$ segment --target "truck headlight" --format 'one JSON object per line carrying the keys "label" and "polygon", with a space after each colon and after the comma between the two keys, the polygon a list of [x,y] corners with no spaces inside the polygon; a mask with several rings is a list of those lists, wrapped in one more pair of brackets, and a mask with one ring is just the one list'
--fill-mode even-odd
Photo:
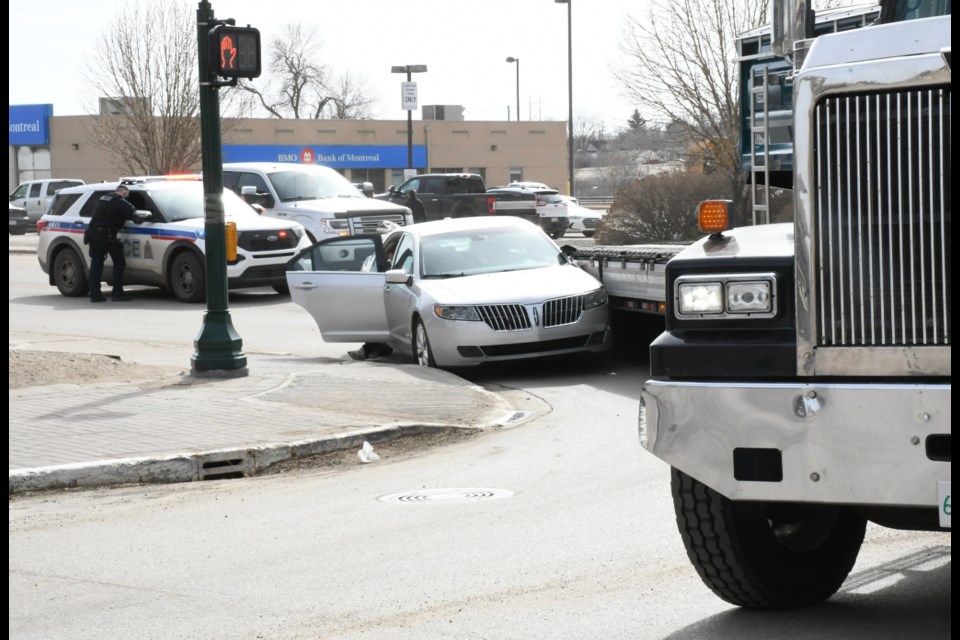
{"label": "truck headlight", "polygon": [[480,321],[481,319],[475,307],[470,305],[434,305],[434,312],[437,317],[448,320],[473,321]]}
{"label": "truck headlight", "polygon": [[321,227],[325,233],[344,236],[349,234],[349,226],[348,221],[344,219],[328,218],[320,219]]}
{"label": "truck headlight", "polygon": [[756,282],[732,282],[727,285],[726,294],[727,309],[729,313],[765,313],[770,311],[772,306],[772,299],[769,281],[758,281]]}
{"label": "truck headlight", "polygon": [[763,273],[761,274],[744,274],[694,275],[678,277],[674,285],[675,299],[675,316],[679,319],[688,320],[726,318],[732,317],[769,318],[776,315],[776,273]]}
{"label": "truck headlight", "polygon": [[699,283],[678,284],[678,314],[685,315],[718,314],[723,313],[722,283],[718,282],[697,282]]}

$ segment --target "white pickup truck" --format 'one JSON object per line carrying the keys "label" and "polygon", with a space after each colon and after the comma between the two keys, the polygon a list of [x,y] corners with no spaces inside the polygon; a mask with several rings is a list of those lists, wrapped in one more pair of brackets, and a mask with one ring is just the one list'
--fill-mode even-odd
{"label": "white pickup truck", "polygon": [[263,215],[300,223],[307,231],[312,241],[341,236],[382,232],[381,223],[388,222],[400,226],[413,223],[409,207],[364,196],[358,188],[334,169],[318,165],[260,162],[241,162],[223,164],[223,177],[224,187],[233,191],[252,204],[259,205]]}

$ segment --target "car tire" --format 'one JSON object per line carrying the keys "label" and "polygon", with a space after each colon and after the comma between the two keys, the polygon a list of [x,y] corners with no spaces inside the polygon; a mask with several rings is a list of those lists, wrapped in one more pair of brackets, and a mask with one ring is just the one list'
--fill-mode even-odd
{"label": "car tire", "polygon": [[274,291],[278,294],[286,296],[290,294],[290,290],[287,284],[281,285],[273,285]]}
{"label": "car tire", "polygon": [[689,558],[703,581],[717,596],[734,605],[761,610],[787,610],[817,604],[832,596],[840,587],[854,565],[865,534],[866,520],[848,507],[824,504],[798,504],[731,501],[683,472],[673,468],[671,484],[678,526]]}
{"label": "car tire", "polygon": [[555,240],[563,238],[566,232],[566,230],[561,230],[559,231],[551,232],[550,237]]}
{"label": "car tire", "polygon": [[26,229],[21,229],[17,228],[9,231],[10,235],[25,235],[26,233]]}
{"label": "car tire", "polygon": [[585,238],[591,238],[594,236],[595,232],[591,231],[583,231],[582,234]]}
{"label": "car tire", "polygon": [[414,319],[414,327],[412,343],[412,351],[415,359],[419,365],[425,367],[436,368],[436,364],[424,324],[420,318]]}
{"label": "car tire", "polygon": [[65,248],[58,252],[53,263],[53,276],[54,282],[61,294],[66,297],[80,297],[89,294],[89,282],[82,257],[73,248]]}
{"label": "car tire", "polygon": [[175,256],[171,264],[168,280],[168,287],[181,302],[190,303],[199,303],[205,301],[205,292],[206,284],[204,263],[198,256],[189,251],[183,251]]}

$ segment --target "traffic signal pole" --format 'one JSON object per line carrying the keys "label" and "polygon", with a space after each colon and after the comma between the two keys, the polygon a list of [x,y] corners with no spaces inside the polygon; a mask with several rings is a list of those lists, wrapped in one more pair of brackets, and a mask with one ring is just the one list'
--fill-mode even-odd
{"label": "traffic signal pole", "polygon": [[219,97],[218,89],[224,84],[216,81],[210,69],[209,31],[217,24],[210,3],[206,0],[200,0],[197,11],[201,140],[205,222],[205,263],[207,308],[201,328],[195,340],[195,351],[191,360],[191,374],[203,377],[242,377],[248,375],[247,360],[242,350],[242,340],[233,326],[228,306],[228,288],[226,264],[226,236],[224,210],[222,198],[223,187]]}

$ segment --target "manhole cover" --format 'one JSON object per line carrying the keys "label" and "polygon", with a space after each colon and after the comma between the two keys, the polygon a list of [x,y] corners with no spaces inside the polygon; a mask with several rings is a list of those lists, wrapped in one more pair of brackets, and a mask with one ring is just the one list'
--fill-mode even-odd
{"label": "manhole cover", "polygon": [[475,502],[508,497],[513,495],[510,490],[483,488],[442,488],[438,489],[429,489],[385,495],[378,498],[382,502],[401,504],[426,504]]}

